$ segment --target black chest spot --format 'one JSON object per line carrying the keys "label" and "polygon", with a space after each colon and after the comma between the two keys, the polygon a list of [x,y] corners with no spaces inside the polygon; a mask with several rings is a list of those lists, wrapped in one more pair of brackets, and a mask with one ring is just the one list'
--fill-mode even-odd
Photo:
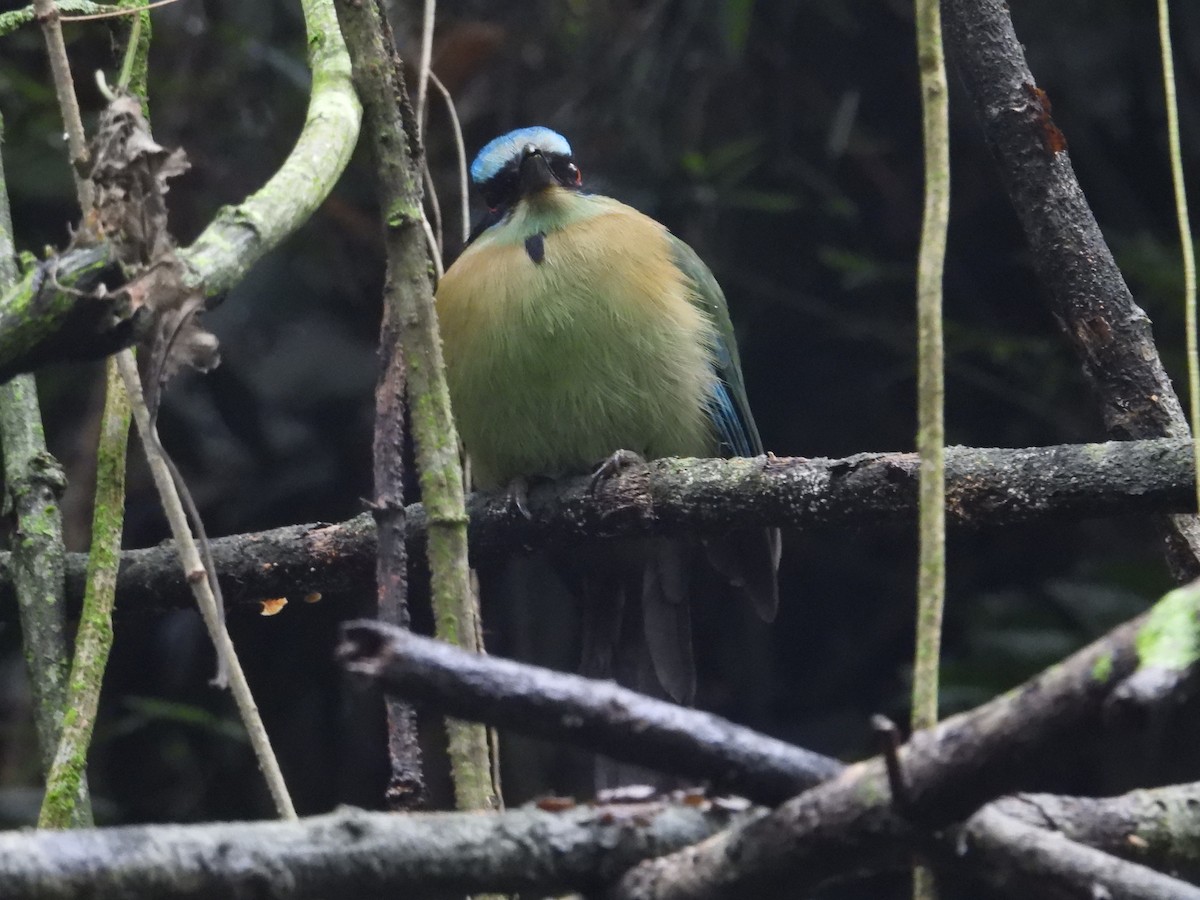
{"label": "black chest spot", "polygon": [[530,259],[536,264],[541,264],[545,258],[545,234],[540,232],[527,238],[524,243],[525,249]]}

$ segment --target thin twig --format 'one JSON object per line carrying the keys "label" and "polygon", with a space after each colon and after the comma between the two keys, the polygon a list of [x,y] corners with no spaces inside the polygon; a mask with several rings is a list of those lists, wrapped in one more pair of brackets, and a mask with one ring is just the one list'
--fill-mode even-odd
{"label": "thin twig", "polygon": [[1183,265],[1186,343],[1188,364],[1189,408],[1195,463],[1197,470],[1196,487],[1198,502],[1200,504],[1200,347],[1198,341],[1196,262],[1189,216],[1186,186],[1182,157],[1178,103],[1169,18],[1169,0],[1158,0],[1158,19],[1161,57],[1163,70],[1168,144]]}
{"label": "thin twig", "polygon": [[[943,610],[945,598],[945,481],[944,364],[942,314],[942,289],[950,203],[948,106],[947,85],[941,33],[940,0],[916,0],[917,50],[921,84],[925,170],[925,197],[917,275],[918,363],[918,452],[921,459],[919,493],[919,564],[917,602],[916,652],[913,675],[911,723],[914,731],[931,728],[938,720],[938,688]],[[914,868],[913,897],[917,900],[932,900],[937,894],[932,871],[923,865]]]}
{"label": "thin twig", "polygon": [[429,71],[430,81],[439,92],[445,102],[455,141],[456,158],[458,167],[461,229],[461,242],[465,246],[469,238],[470,228],[468,164],[463,134],[455,103],[450,93],[435,73]]}
{"label": "thin twig", "polygon": [[228,667],[231,691],[280,817],[289,820],[297,817],[268,737],[210,585],[168,466],[159,450],[158,438],[143,397],[141,384],[132,352],[127,350],[118,354],[116,358],[122,379],[133,406],[133,414],[142,438],[142,446],[172,532],[180,561],[218,654],[224,657]]}
{"label": "thin twig", "polygon": [[439,272],[438,276],[439,280],[442,273],[442,264],[441,260],[444,250],[443,219],[439,200],[430,170],[427,158],[423,157],[422,166],[422,177],[425,188],[425,199],[428,205],[430,232],[433,236],[437,252]]}
{"label": "thin twig", "polygon": [[429,77],[431,68],[433,38],[436,16],[436,0],[424,0],[421,37],[421,48],[419,62],[415,119],[416,133],[419,140],[423,141]]}
{"label": "thin twig", "polygon": [[37,19],[41,25],[45,39],[58,102],[63,119],[77,195],[83,214],[87,215],[93,205],[92,185],[85,172],[88,160],[88,149],[61,28],[58,8],[53,0],[34,0],[34,8]]}
{"label": "thin twig", "polygon": [[155,0],[155,2],[143,5],[124,7],[120,9],[104,12],[85,15],[61,16],[59,21],[66,22],[80,22],[134,15],[177,2],[179,0]]}

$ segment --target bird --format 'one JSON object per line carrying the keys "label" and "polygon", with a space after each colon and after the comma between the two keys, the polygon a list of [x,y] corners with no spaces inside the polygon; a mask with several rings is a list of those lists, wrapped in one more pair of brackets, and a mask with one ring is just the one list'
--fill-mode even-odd
{"label": "bird", "polygon": [[[586,191],[568,139],[546,126],[513,129],[483,146],[470,166],[470,177],[487,206],[462,252],[440,279],[435,297],[452,409],[477,489],[525,486],[530,478],[595,473],[598,478],[637,458],[762,456],[763,446],[749,406],[726,299],[712,273],[692,248],[651,217],[619,201]],[[694,702],[696,682],[688,582],[700,555],[769,622],[777,614],[780,541],[778,529],[750,528],[708,538],[641,537],[559,552],[554,565],[583,608],[582,671],[686,704]]]}

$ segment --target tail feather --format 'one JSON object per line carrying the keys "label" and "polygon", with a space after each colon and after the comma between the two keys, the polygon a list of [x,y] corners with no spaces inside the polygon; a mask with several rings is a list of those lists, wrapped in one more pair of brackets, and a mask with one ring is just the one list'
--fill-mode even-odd
{"label": "tail feather", "polygon": [[749,599],[760,618],[767,622],[773,621],[777,613],[779,600],[777,576],[781,552],[780,530],[773,528],[734,531],[719,538],[705,540],[704,544],[709,564]]}
{"label": "tail feather", "polygon": [[641,595],[644,638],[655,675],[665,692],[678,703],[689,705],[695,700],[696,676],[692,642],[691,613],[687,574],[687,548],[678,541],[658,540],[652,542],[645,565]]}

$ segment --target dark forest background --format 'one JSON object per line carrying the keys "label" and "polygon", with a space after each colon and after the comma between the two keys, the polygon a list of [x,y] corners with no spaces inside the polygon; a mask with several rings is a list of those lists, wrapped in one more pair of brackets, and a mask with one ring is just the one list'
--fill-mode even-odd
{"label": "dark forest background", "polygon": [[[913,448],[915,429],[914,263],[921,211],[921,149],[911,4],[897,0],[587,0],[498,3],[443,0],[432,66],[456,98],[470,156],[488,139],[517,125],[547,124],[570,138],[587,184],[656,216],[699,250],[725,287],[738,333],[751,402],[767,447],[779,455],[824,456]],[[370,445],[383,258],[369,160],[361,150],[322,210],[206,316],[222,343],[224,364],[210,376],[177,379],[161,411],[164,442],[183,470],[213,536],[361,513],[371,495]],[[781,615],[769,629],[700,591],[700,705],[823,752],[851,759],[871,752],[870,713],[905,719],[915,586],[915,534],[866,522],[859,528],[785,534]],[[1016,27],[1069,145],[1076,171],[1182,391],[1183,319],[1154,6],[1114,0],[1012,0]],[[1105,439],[1099,416],[1030,268],[1017,223],[952,71],[953,209],[946,280],[948,433],[951,444],[1018,447]],[[1153,522],[1133,517],[951,533],[943,706],[947,714],[994,696],[1140,609],[1170,584]],[[288,152],[302,122],[309,88],[299,3],[184,0],[155,12],[149,100],[157,140],[186,148],[194,168],[171,184],[172,225],[182,244],[195,237],[219,207],[258,189]],[[229,700],[207,686],[213,657],[196,613],[120,610],[90,772],[101,823],[270,817],[270,805]],[[331,659],[337,622],[354,614],[360,598],[331,596],[307,605],[299,584],[291,605],[271,619],[240,609],[230,623],[301,814],[347,802],[378,807],[386,771],[374,706],[342,680]],[[4,153],[19,248],[63,246],[76,210],[40,34],[29,28],[0,43],[0,107],[6,120]],[[86,549],[102,380],[98,365],[67,365],[40,373],[47,437],[71,478],[64,506],[69,549]],[[486,598],[484,620],[492,651],[573,668],[577,625],[569,602],[545,589],[531,564]],[[0,819],[15,826],[37,816],[37,756],[13,611],[0,629]],[[1171,780],[1181,734],[1170,724],[1132,746],[1111,747],[1063,787],[1096,794]],[[531,743],[509,745],[505,785],[516,802],[545,791],[586,792],[583,760]],[[1186,169],[1196,171],[1200,141],[1200,6],[1174,4]],[[458,251],[456,163],[444,105],[432,94],[427,147],[446,222],[447,259]],[[112,70],[113,25],[94,22],[65,29],[86,115],[102,106],[90,72]],[[167,533],[138,452],[131,454],[126,547],[150,546]],[[393,11],[403,57],[416,61],[418,3],[407,0]],[[430,760],[441,737],[437,720],[427,717]],[[418,626],[428,620],[415,570]],[[434,803],[447,803],[435,762]]]}

